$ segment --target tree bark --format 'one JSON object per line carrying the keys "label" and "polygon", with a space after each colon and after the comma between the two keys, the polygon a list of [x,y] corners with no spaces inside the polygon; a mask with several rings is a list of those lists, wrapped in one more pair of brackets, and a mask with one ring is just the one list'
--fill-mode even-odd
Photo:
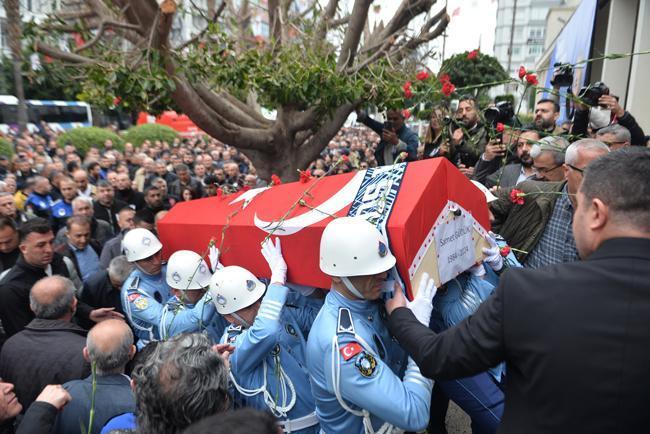
{"label": "tree bark", "polygon": [[20,4],[19,0],[4,0],[3,4],[7,18],[8,28],[8,42],[10,47],[12,58],[12,69],[14,84],[15,95],[18,100],[17,115],[17,119],[18,127],[21,132],[27,128],[28,116],[23,83],[22,72],[22,49],[21,45],[22,33],[22,24],[20,12]]}

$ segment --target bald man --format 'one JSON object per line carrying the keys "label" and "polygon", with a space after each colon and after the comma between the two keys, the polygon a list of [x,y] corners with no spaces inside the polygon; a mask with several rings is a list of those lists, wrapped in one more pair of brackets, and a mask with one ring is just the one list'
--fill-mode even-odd
{"label": "bald man", "polygon": [[[129,378],[123,375],[126,364],[135,356],[136,348],[133,344],[133,335],[131,330],[125,322],[120,320],[106,320],[94,326],[88,334],[83,352],[84,359],[90,363],[94,363],[96,368],[95,413],[93,425],[87,432],[95,434],[99,433],[108,420],[118,415],[135,411],[135,403],[130,384]],[[92,396],[93,380],[91,375],[84,379],[69,381],[63,385],[72,398],[71,402],[65,407],[56,420],[54,432],[63,434],[80,432],[79,420],[86,421],[90,410],[90,401],[87,397]]]}
{"label": "bald man", "polygon": [[90,365],[83,357],[82,352],[86,342],[86,331],[71,321],[77,307],[74,284],[67,278],[57,275],[41,279],[34,284],[30,292],[30,307],[36,317],[24,329],[7,340],[0,355],[0,378],[14,384],[16,396],[25,410],[34,401],[44,387],[49,384],[59,384],[75,379],[84,378],[90,374]]}

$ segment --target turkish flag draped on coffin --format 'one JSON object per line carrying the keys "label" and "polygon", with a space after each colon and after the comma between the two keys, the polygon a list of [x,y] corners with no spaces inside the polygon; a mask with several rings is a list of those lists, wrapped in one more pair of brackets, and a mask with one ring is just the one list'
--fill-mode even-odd
{"label": "turkish flag draped on coffin", "polygon": [[[270,277],[270,270],[260,252],[260,244],[270,232],[281,238],[283,254],[288,265],[288,282],[324,288],[330,288],[330,279],[319,270],[319,248],[322,231],[333,217],[347,216],[354,201],[353,213],[359,214],[359,203],[381,191],[381,184],[373,184],[373,168],[367,172],[361,171],[311,180],[306,183],[294,182],[223,196],[178,203],[159,223],[158,228],[165,258],[180,249],[192,250],[206,256],[210,240],[214,240],[221,253],[220,259],[223,265],[240,265],[260,277]],[[402,163],[399,181],[391,183],[396,194],[390,208],[382,207],[390,249],[397,260],[397,270],[411,295],[411,283],[419,269],[424,269],[440,283],[440,277],[446,276],[443,282],[449,279],[449,272],[440,273],[428,271],[433,265],[437,270],[437,263],[420,267],[429,245],[435,246],[434,229],[451,222],[453,227],[454,214],[466,218],[475,229],[472,238],[476,253],[480,252],[479,239],[490,226],[485,197],[472,183],[443,157],[411,163]],[[463,233],[460,229],[450,235],[439,246]],[[374,171],[376,175],[380,172],[391,172],[394,165]],[[471,251],[471,264],[481,256]],[[379,202],[386,202],[386,196],[379,194]]]}

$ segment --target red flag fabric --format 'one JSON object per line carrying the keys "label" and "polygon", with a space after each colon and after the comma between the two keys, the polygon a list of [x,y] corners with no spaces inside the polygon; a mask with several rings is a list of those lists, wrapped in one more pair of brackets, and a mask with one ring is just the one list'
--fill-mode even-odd
{"label": "red flag fabric", "polygon": [[[165,258],[180,249],[189,249],[202,254],[207,251],[210,240],[214,239],[221,252],[221,262],[225,265],[239,265],[262,277],[270,277],[270,271],[260,252],[260,244],[273,228],[277,227],[272,236],[281,236],[283,254],[288,265],[288,282],[329,289],[331,281],[319,268],[319,250],[321,233],[332,218],[346,216],[364,177],[365,170],[301,182],[288,183],[267,188],[251,190],[237,194],[178,203],[159,223],[158,228]],[[388,218],[386,226],[391,251],[397,259],[397,268],[409,291],[414,267],[420,260],[435,223],[451,201],[459,205],[484,228],[489,229],[488,211],[484,195],[444,157],[408,163],[393,207]],[[307,195],[303,193],[317,182]]]}

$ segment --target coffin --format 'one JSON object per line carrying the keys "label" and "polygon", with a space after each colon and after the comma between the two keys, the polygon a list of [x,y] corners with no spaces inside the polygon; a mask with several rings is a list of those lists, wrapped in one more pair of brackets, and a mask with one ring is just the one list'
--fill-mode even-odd
{"label": "coffin", "polygon": [[294,283],[324,288],[330,288],[330,279],[319,270],[319,248],[322,231],[335,216],[364,215],[384,231],[389,241],[390,249],[397,259],[396,271],[411,297],[424,270],[434,277],[437,285],[444,283],[482,259],[481,248],[486,245],[484,237],[489,226],[488,210],[484,195],[444,157],[362,171],[279,185],[228,195],[178,203],[159,223],[158,228],[165,258],[178,249],[190,249],[206,256],[211,239],[221,250],[221,262],[225,265],[239,265],[262,277],[270,277],[270,271],[260,252],[260,243],[270,234],[281,237],[283,253],[288,266],[288,280]]}

